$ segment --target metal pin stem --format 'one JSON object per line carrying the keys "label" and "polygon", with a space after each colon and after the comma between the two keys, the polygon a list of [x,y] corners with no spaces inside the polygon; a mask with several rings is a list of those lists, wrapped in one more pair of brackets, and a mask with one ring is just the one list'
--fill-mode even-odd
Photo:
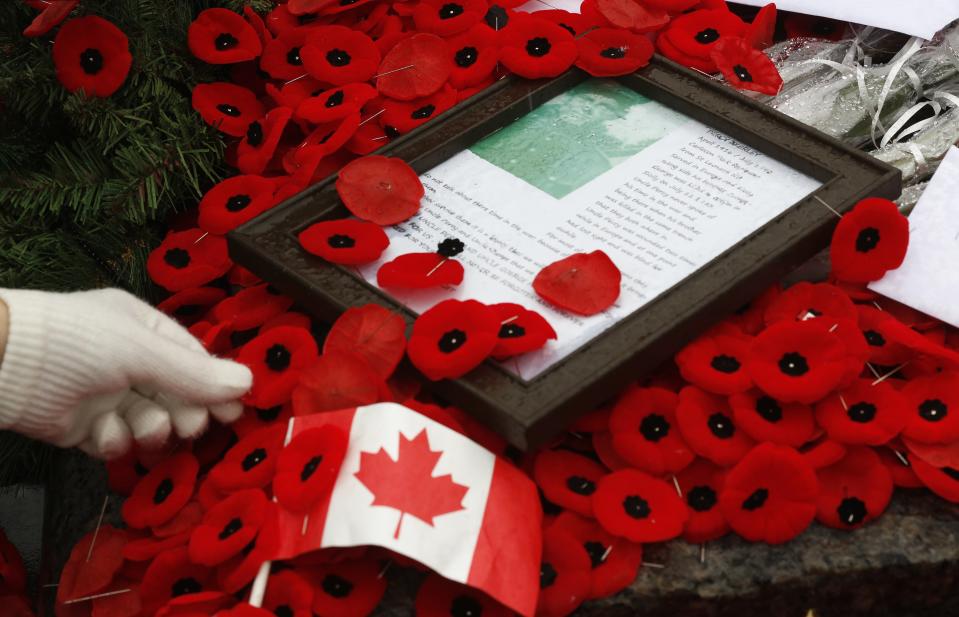
{"label": "metal pin stem", "polygon": [[834,208],[822,199],[817,195],[813,195],[813,198],[819,202],[827,208],[838,217],[842,219],[842,215]]}
{"label": "metal pin stem", "polygon": [[886,374],[876,379],[871,385],[875,386],[879,384],[893,376],[897,373],[909,363],[907,362],[895,368]]}
{"label": "metal pin stem", "polygon": [[429,277],[443,265],[448,261],[448,258],[444,258],[444,259],[429,271],[426,275],[426,277]]}
{"label": "metal pin stem", "polygon": [[204,232],[193,244],[195,245],[202,241],[203,239],[209,235],[209,232]]}
{"label": "metal pin stem", "polygon": [[909,467],[910,465],[908,460],[903,453],[897,450],[892,450],[895,455],[904,466]]}
{"label": "metal pin stem", "polygon": [[385,108],[377,112],[359,123],[359,126],[361,126],[377,117],[383,113],[385,112]]}
{"label": "metal pin stem", "polygon": [[641,564],[644,566],[656,569],[665,569],[666,565],[657,563],[649,562],[645,562],[645,561]]}
{"label": "metal pin stem", "polygon": [[125,589],[102,593],[64,601],[63,604],[73,604],[86,601],[128,593],[132,590],[128,588]]}
{"label": "metal pin stem", "polygon": [[392,562],[390,559],[385,565],[379,573],[377,577],[378,579],[382,579],[390,568],[392,564]]}
{"label": "metal pin stem", "polygon": [[706,559],[706,545],[707,544],[703,543],[700,546],[700,554],[699,558],[700,564],[704,564]]}
{"label": "metal pin stem", "polygon": [[109,500],[109,494],[104,499],[104,500],[98,520],[91,542],[86,559],[86,563],[91,560],[93,551],[100,531],[105,513]]}
{"label": "metal pin stem", "polygon": [[674,485],[676,491],[679,497],[682,498],[683,494],[678,481],[677,477],[674,475],[672,477],[672,481]]}
{"label": "metal pin stem", "polygon": [[411,64],[379,74],[373,76],[371,79],[375,79],[379,77],[387,75],[404,70],[410,69],[415,67],[415,64]]}

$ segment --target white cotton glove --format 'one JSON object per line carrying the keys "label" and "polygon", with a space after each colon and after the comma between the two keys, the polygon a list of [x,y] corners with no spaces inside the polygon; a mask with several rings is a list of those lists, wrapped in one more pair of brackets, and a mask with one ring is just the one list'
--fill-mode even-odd
{"label": "white cotton glove", "polygon": [[9,334],[0,369],[0,429],[8,429],[63,447],[78,446],[95,457],[114,458],[126,452],[135,440],[147,447],[162,446],[172,431],[184,438],[197,437],[207,426],[209,413],[224,423],[234,421],[243,411],[238,399],[250,389],[253,377],[247,367],[209,355],[185,328],[144,302],[121,290],[107,289],[66,294],[6,289],[0,289],[0,299],[9,307]]}

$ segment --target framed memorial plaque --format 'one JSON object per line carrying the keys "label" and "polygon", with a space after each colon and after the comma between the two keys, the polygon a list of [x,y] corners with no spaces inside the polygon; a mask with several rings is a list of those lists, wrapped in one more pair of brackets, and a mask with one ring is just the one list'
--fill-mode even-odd
{"label": "framed memorial plaque", "polygon": [[[346,308],[375,302],[403,314],[411,325],[417,314],[446,298],[518,303],[543,314],[559,335],[544,348],[501,363],[489,360],[462,378],[432,383],[433,393],[484,421],[519,448],[535,447],[667,359],[691,339],[826,246],[839,213],[866,196],[898,197],[901,187],[900,172],[745,97],[726,86],[657,56],[641,72],[614,79],[595,79],[575,69],[551,80],[535,81],[507,78],[378,152],[404,159],[420,174],[426,191],[419,214],[387,230],[391,243],[379,262],[359,268],[336,267],[302,250],[296,235],[319,220],[348,217],[329,178],[229,235],[232,257],[324,319],[333,320]],[[553,308],[534,293],[531,282],[543,267],[573,253],[605,251],[622,272],[621,296],[610,309],[587,318]],[[405,252],[432,252],[447,237],[463,241],[464,282],[457,287],[397,293],[376,287],[376,271],[381,264]]]}

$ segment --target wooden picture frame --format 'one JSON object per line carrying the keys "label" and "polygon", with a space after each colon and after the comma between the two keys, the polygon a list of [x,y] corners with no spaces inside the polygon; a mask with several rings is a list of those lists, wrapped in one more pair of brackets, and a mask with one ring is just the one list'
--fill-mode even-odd
{"label": "wooden picture frame", "polygon": [[[432,383],[429,387],[438,398],[463,408],[521,449],[535,447],[555,436],[578,416],[611,399],[626,386],[667,359],[698,334],[826,247],[837,218],[820,200],[842,213],[867,196],[897,198],[901,191],[901,172],[736,92],[728,86],[656,55],[650,65],[638,72],[619,78],[620,82],[651,99],[702,122],[823,183],[819,189],[697,271],[528,383],[490,361],[461,378]],[[385,293],[345,269],[308,254],[300,246],[296,234],[319,220],[348,216],[329,177],[228,235],[231,256],[238,262],[289,295],[322,320],[333,321],[347,308],[375,302],[403,315],[411,325],[416,315]],[[380,154],[402,158],[421,174],[590,76],[576,68],[554,79],[533,81],[508,77],[380,150]]]}

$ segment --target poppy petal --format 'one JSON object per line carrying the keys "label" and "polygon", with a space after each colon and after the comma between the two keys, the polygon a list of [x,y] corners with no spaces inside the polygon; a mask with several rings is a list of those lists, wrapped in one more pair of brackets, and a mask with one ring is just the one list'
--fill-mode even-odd
{"label": "poppy petal", "polygon": [[603,251],[598,250],[591,253],[577,253],[546,266],[538,273],[533,282],[533,288],[539,296],[554,306],[582,315],[593,315],[603,311],[611,306],[620,295],[621,272]]}
{"label": "poppy petal", "polygon": [[252,60],[259,56],[262,50],[262,43],[254,27],[241,16],[227,9],[219,8],[211,8],[201,11],[189,27],[187,33],[188,46],[192,54],[199,59],[210,64],[229,64]]}
{"label": "poppy petal", "polygon": [[414,323],[412,333],[408,341],[407,352],[414,366],[431,380],[460,377],[473,369],[485,360],[496,346],[500,325],[495,313],[486,306],[474,300],[459,301],[450,299],[443,301],[421,314]]}
{"label": "poppy petal", "polygon": [[441,37],[427,33],[417,33],[398,42],[384,57],[377,71],[376,88],[383,95],[396,100],[410,100],[428,96],[440,90],[447,81],[453,69],[453,63],[448,45]]}
{"label": "poppy petal", "polygon": [[668,540],[680,535],[689,515],[688,510],[673,486],[638,470],[627,469],[613,472],[600,480],[593,496],[593,511],[599,524],[610,533],[637,542],[656,542]]}
{"label": "poppy petal", "polygon": [[308,513],[315,503],[325,498],[332,489],[346,451],[348,436],[341,428],[331,425],[326,425],[300,433],[280,452],[272,485],[275,497],[284,508],[293,512],[304,514]]}
{"label": "poppy petal", "polygon": [[680,391],[676,415],[680,430],[686,442],[694,452],[720,466],[729,467],[743,458],[754,446],[753,440],[736,426],[732,412],[724,398],[712,395],[694,386],[687,386]]}
{"label": "poppy petal", "polygon": [[370,304],[360,307],[353,307],[344,312],[334,323],[326,337],[323,349],[324,353],[339,351],[354,353],[364,359],[370,368],[382,378],[387,378],[394,373],[405,352],[406,344],[405,332],[406,324],[401,315],[375,304]]}
{"label": "poppy petal", "polygon": [[607,472],[601,465],[579,454],[563,450],[543,450],[536,457],[533,468],[533,478],[547,499],[556,504],[585,516],[593,516],[592,496],[595,492],[599,481]]}
{"label": "poppy petal", "polygon": [[498,360],[502,360],[542,348],[549,340],[557,338],[557,334],[550,324],[539,313],[529,310],[518,304],[502,303],[490,306],[491,311],[495,312],[500,321],[500,326],[497,345],[491,354]]}
{"label": "poppy petal", "polygon": [[389,245],[389,239],[381,226],[371,222],[354,219],[340,219],[323,221],[313,224],[300,234],[299,239],[305,250],[330,262],[345,265],[360,265],[376,261]]}
{"label": "poppy petal", "polygon": [[678,472],[692,462],[695,457],[681,436],[676,417],[678,398],[676,394],[662,388],[641,388],[634,386],[625,391],[617,401],[611,414],[609,427],[612,435],[612,444],[616,453],[633,466],[655,475]]}
{"label": "poppy petal", "polygon": [[836,529],[852,530],[863,526],[878,517],[886,508],[892,496],[893,484],[891,473],[880,461],[879,457],[871,448],[857,447],[848,449],[846,456],[839,462],[831,466],[817,470],[820,491],[817,503],[817,519],[820,523]]}
{"label": "poppy petal", "polygon": [[308,367],[299,374],[299,381],[292,393],[294,415],[299,416],[310,415],[321,412],[363,406],[378,402],[385,385],[382,378],[377,375],[362,358],[350,352],[337,350],[324,353]]}
{"label": "poppy petal", "polygon": [[257,175],[238,175],[222,181],[205,193],[199,204],[198,226],[205,231],[214,234],[223,235],[235,228],[273,207],[275,186],[272,181]]}
{"label": "poppy petal", "polygon": [[893,201],[877,198],[870,198],[861,201],[841,219],[834,232],[830,249],[833,274],[838,279],[851,282],[867,282],[881,279],[886,271],[898,268],[905,258],[909,240],[909,223],[907,218],[899,212],[897,205]]}
{"label": "poppy petal", "polygon": [[118,90],[125,81],[132,63],[127,37],[116,25],[94,14],[69,20],[61,26],[54,40],[52,55],[57,77],[67,91],[74,92],[81,90],[87,97],[108,97]]}
{"label": "poppy petal", "polygon": [[193,493],[199,468],[196,458],[188,452],[182,452],[164,460],[152,468],[135,486],[130,496],[124,503],[121,511],[123,519],[130,527],[141,529],[146,527],[160,525],[170,520],[186,505]]}
{"label": "poppy petal", "polygon": [[336,190],[345,206],[357,217],[381,225],[391,225],[402,222],[417,213],[425,191],[417,174],[410,166],[400,159],[376,155],[371,155],[354,160],[340,170],[336,183]]}
{"label": "poppy petal", "polygon": [[192,105],[206,123],[231,136],[240,137],[245,135],[250,124],[264,115],[264,107],[253,92],[245,88],[226,82],[198,84],[194,88],[192,94]]}
{"label": "poppy petal", "polygon": [[462,282],[464,275],[464,269],[461,263],[456,260],[445,257],[436,253],[411,253],[397,256],[392,260],[381,265],[377,272],[377,284],[383,288],[425,289],[448,285],[458,285]]}

